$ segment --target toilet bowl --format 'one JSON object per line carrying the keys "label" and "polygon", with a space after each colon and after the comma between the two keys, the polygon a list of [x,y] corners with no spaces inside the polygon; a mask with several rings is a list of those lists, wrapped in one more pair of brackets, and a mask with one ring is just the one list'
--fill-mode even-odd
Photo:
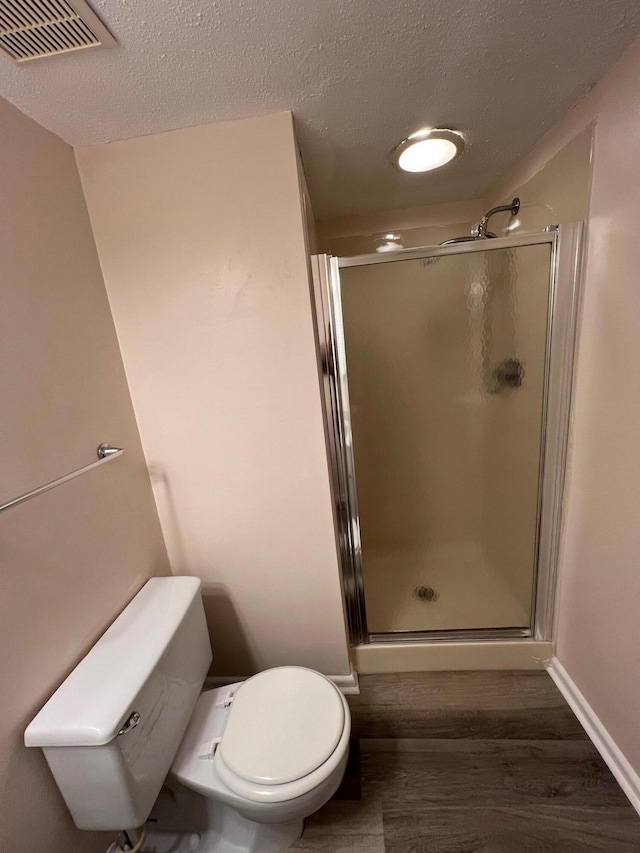
{"label": "toilet bowl", "polygon": [[[204,853],[226,849],[256,851],[263,853],[279,853],[297,840],[302,832],[303,820],[327,802],[340,784],[347,763],[350,731],[350,714],[344,695],[330,680],[315,671],[299,667],[280,667],[265,671],[243,682],[204,692],[200,696],[171,768],[171,777],[216,804],[208,809],[213,821],[195,849]],[[149,844],[158,843],[157,837],[151,833]],[[224,839],[218,832],[224,825]]]}

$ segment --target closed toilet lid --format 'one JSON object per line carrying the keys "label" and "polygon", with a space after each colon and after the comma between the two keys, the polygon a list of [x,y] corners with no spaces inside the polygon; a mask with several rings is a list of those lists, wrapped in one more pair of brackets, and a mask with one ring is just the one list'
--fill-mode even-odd
{"label": "closed toilet lid", "polygon": [[326,762],[336,749],[344,730],[345,722],[344,704],[338,689],[331,681],[315,671],[296,667],[281,667],[262,672],[243,683],[236,692],[220,747],[221,756],[227,767],[241,778],[263,785],[274,785],[288,783],[306,776]]}

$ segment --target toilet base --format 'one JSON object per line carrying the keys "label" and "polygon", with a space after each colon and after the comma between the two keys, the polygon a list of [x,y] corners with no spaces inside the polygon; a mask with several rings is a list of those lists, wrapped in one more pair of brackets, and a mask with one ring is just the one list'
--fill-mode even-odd
{"label": "toilet base", "polygon": [[[233,837],[223,837],[214,829],[207,830],[202,834],[198,833],[184,834],[152,831],[148,833],[147,840],[143,849],[144,853],[283,853],[301,837],[303,828],[303,821],[284,824],[254,824],[250,827],[243,826],[235,827]],[[236,816],[242,821],[242,817]]]}
{"label": "toilet base", "polygon": [[162,792],[154,809],[143,849],[143,853],[283,853],[301,837],[303,829],[302,819],[283,823],[257,823],[244,817],[232,808],[222,803],[199,796],[175,784]]}

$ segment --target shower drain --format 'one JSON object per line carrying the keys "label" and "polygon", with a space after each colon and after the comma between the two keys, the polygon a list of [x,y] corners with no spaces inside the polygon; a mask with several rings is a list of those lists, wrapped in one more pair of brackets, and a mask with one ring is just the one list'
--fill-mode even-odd
{"label": "shower drain", "polygon": [[437,601],[439,597],[439,593],[432,586],[417,586],[413,592],[413,596],[420,601],[430,603]]}

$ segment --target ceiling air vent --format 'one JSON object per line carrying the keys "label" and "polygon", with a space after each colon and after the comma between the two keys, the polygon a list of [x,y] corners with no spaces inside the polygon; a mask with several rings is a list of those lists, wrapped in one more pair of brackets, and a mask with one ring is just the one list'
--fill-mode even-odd
{"label": "ceiling air vent", "polygon": [[84,0],[0,0],[0,47],[19,63],[87,48],[115,45],[114,39]]}

